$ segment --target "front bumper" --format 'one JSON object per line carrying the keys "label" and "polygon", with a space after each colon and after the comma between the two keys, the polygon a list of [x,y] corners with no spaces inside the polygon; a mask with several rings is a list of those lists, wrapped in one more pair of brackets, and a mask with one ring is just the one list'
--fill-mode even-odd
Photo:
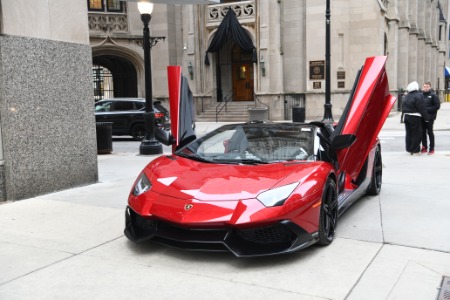
{"label": "front bumper", "polygon": [[141,216],[135,212],[128,206],[125,214],[126,226],[124,232],[127,238],[134,242],[140,242],[151,240],[166,245],[189,250],[218,252],[229,251],[238,257],[255,256],[263,256],[280,254],[293,252],[307,247],[316,242],[318,237],[316,232],[312,234],[307,232],[296,224],[289,221],[283,221],[267,226],[248,228],[242,229],[230,227],[216,228],[207,228],[187,227],[151,218]]}

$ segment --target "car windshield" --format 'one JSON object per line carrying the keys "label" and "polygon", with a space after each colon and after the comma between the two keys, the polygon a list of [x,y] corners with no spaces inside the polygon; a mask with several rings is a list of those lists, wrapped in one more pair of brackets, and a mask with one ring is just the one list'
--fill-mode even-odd
{"label": "car windshield", "polygon": [[315,141],[315,127],[307,124],[295,123],[247,123],[245,124],[239,124],[225,125],[180,149],[175,153],[178,155],[201,161],[217,163],[259,164],[298,160],[315,160],[315,149],[314,145]]}

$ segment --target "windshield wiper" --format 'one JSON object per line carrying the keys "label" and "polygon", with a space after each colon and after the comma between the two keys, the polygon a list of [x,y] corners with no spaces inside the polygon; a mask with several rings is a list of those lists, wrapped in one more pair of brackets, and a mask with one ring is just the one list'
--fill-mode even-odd
{"label": "windshield wiper", "polygon": [[176,155],[186,158],[188,158],[196,161],[208,163],[212,163],[212,161],[204,158],[193,152],[191,152],[191,154],[186,153],[182,152],[177,152]]}
{"label": "windshield wiper", "polygon": [[212,160],[215,162],[227,163],[238,164],[247,164],[251,165],[264,164],[268,164],[269,162],[253,159],[226,159],[216,158]]}

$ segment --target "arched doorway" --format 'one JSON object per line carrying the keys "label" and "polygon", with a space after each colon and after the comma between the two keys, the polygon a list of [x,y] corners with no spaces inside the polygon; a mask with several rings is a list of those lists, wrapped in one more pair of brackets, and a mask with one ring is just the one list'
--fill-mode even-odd
{"label": "arched doorway", "polygon": [[137,73],[133,64],[129,61],[121,57],[113,55],[100,55],[93,58],[93,67],[94,89],[95,100],[99,100],[104,98],[121,97],[138,97],[137,78]]}
{"label": "arched doorway", "polygon": [[253,51],[244,50],[237,45],[235,45],[232,50],[232,75],[233,101],[253,101],[254,91],[254,83],[253,60]]}
{"label": "arched doorway", "polygon": [[254,93],[254,63],[256,63],[256,49],[250,34],[239,22],[234,11],[230,8],[210,41],[205,59],[205,64],[209,65],[208,53],[215,53],[217,101],[253,101]]}
{"label": "arched doorway", "polygon": [[216,65],[216,81],[218,93],[219,96],[217,98],[219,102],[226,101],[253,101],[254,85],[254,73],[253,50],[243,50],[233,39],[227,39],[224,43],[221,49],[216,53],[214,61]]}

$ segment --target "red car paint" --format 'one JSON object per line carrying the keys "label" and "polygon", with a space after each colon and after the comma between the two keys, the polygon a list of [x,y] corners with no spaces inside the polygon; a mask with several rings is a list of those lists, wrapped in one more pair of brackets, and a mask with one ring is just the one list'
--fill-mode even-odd
{"label": "red car paint", "polygon": [[[390,95],[384,65],[387,57],[375,57],[367,59],[348,105],[330,138],[331,142],[339,136],[350,135],[357,139],[349,147],[337,148],[330,142],[328,160],[298,160],[274,161],[267,164],[235,164],[205,162],[181,156],[181,152],[174,151],[183,147],[183,137],[192,135],[190,116],[180,92],[181,68],[174,67],[169,70],[169,82],[173,144],[174,154],[160,157],[154,160],[142,171],[151,183],[151,189],[137,196],[130,192],[126,217],[125,235],[132,241],[153,240],[181,248],[214,251],[229,250],[237,256],[271,255],[296,251],[320,240],[320,232],[326,224],[321,219],[328,193],[333,192],[330,188],[330,180],[336,184],[337,204],[340,213],[372,187],[376,172],[381,172],[381,153],[377,136],[396,99]],[[299,183],[281,205],[266,206],[257,198],[264,192],[292,184]],[[328,130],[326,126],[305,124],[305,128],[324,133]],[[231,150],[230,140],[225,140],[221,143],[225,153]],[[254,125],[269,131],[272,125]]]}

